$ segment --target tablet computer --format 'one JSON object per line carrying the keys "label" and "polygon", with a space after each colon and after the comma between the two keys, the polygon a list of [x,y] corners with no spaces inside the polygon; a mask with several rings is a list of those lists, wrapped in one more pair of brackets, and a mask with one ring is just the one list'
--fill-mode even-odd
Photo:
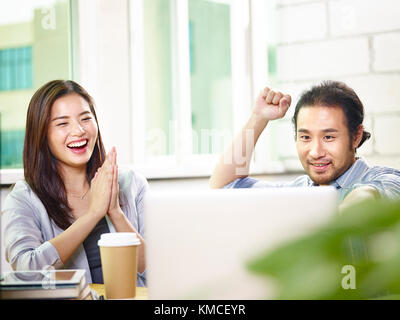
{"label": "tablet computer", "polygon": [[80,283],[85,275],[85,269],[70,269],[68,270],[41,270],[19,271],[11,271],[2,273],[0,277],[0,286],[3,287],[30,286],[41,286],[44,284],[48,284],[50,283],[56,286],[59,285],[75,285]]}

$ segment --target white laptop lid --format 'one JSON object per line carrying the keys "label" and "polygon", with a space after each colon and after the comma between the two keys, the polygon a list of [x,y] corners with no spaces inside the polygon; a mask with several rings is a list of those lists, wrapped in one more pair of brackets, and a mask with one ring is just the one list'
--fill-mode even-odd
{"label": "white laptop lid", "polygon": [[337,213],[337,191],[332,187],[307,187],[301,188],[234,189],[214,190],[148,192],[145,199],[146,258],[149,299],[257,299],[274,298],[274,286],[263,277],[248,272],[246,266],[249,261],[263,253],[280,245],[289,240],[306,234],[328,222]]}

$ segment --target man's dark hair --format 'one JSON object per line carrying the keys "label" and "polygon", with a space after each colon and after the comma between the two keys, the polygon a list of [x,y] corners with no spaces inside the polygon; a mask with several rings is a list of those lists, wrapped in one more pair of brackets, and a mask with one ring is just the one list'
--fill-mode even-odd
{"label": "man's dark hair", "polygon": [[[297,117],[299,112],[302,107],[312,107],[318,105],[332,107],[340,107],[343,111],[347,120],[347,125],[350,135],[350,139],[353,139],[359,127],[362,123],[364,119],[364,108],[362,103],[355,91],[342,82],[336,81],[323,81],[321,84],[314,86],[309,90],[303,92],[295,108],[294,115],[292,119],[295,129],[295,137],[297,134]],[[366,140],[370,138],[371,134],[364,130],[362,138],[357,148],[361,146]]]}

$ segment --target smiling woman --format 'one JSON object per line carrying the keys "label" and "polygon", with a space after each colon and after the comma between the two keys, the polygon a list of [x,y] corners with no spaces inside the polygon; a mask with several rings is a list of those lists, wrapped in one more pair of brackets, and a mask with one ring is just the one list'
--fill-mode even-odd
{"label": "smiling woman", "polygon": [[57,99],[53,105],[50,117],[51,119],[48,130],[48,137],[49,147],[52,153],[59,160],[61,168],[65,162],[72,166],[85,166],[89,160],[94,148],[98,133],[97,121],[96,121],[88,103],[83,97],[77,94],[71,94]]}
{"label": "smiling woman", "polygon": [[[23,159],[25,180],[31,187],[45,206],[49,215],[60,228],[66,229],[71,223],[66,192],[69,183],[62,179],[68,179],[68,168],[85,167],[87,181],[80,188],[87,189],[88,183],[94,176],[98,167],[103,164],[105,157],[105,152],[98,126],[93,100],[83,88],[73,81],[60,81],[56,80],[48,83],[41,87],[33,96],[28,108],[25,139]],[[83,137],[90,136],[91,148],[85,153],[78,156],[68,148],[67,144]],[[77,115],[83,112],[89,112],[93,118],[91,126],[84,126],[87,131],[82,131],[83,127],[77,128],[77,121],[81,126],[82,118]]]}
{"label": "smiling woman", "polygon": [[96,244],[102,233],[115,232],[135,232],[140,240],[138,266],[138,286],[145,286],[145,242],[143,238],[143,209],[142,200],[148,187],[146,179],[132,170],[119,173],[117,165],[117,153],[114,147],[106,156],[98,125],[93,99],[80,85],[72,81],[55,80],[47,83],[37,90],[31,100],[28,108],[23,157],[25,181],[18,181],[4,202],[4,220],[6,257],[13,269],[20,270],[42,269],[50,266],[56,268],[85,269],[88,283],[102,283],[103,279],[99,248]]}

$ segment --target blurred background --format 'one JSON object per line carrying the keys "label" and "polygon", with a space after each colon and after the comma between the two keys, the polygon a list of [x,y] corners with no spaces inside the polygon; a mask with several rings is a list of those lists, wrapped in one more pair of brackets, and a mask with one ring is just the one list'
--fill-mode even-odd
{"label": "blurred background", "polygon": [[[400,2],[396,0],[109,0],[0,0],[0,102],[1,124],[1,199],[5,197],[11,184],[23,177],[22,156],[26,110],[32,94],[43,84],[54,79],[72,79],[84,86],[95,99],[101,132],[107,150],[116,145],[120,167],[132,166],[146,176],[152,188],[208,188],[207,181],[220,154],[247,119],[258,92],[267,85],[292,95],[294,106],[301,91],[325,79],[343,80],[358,93],[366,109],[366,128],[373,136],[358,151],[370,164],[387,165],[400,169],[400,150],[398,140],[400,133],[400,15]],[[259,140],[252,165],[252,174],[271,180],[291,179],[303,171],[297,156],[291,119],[293,106],[284,119],[271,123]]]}

